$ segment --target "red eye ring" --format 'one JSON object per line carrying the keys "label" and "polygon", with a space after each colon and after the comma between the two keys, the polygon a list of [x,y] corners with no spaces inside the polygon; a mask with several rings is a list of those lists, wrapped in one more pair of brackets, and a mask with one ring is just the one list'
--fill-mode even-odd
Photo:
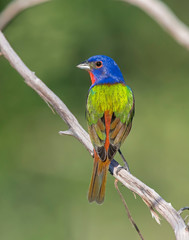
{"label": "red eye ring", "polygon": [[97,61],[95,64],[97,68],[101,68],[103,65],[102,61]]}

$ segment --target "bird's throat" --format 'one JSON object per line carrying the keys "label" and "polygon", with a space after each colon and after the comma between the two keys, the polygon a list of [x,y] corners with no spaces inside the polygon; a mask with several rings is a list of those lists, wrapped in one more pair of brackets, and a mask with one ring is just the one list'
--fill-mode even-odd
{"label": "bird's throat", "polygon": [[95,82],[95,78],[93,73],[91,72],[89,72],[92,84],[96,83]]}

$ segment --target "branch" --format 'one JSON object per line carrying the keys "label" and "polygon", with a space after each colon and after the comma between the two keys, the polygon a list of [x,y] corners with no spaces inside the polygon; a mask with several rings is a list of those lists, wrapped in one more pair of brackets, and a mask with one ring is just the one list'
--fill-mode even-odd
{"label": "branch", "polygon": [[[70,130],[69,134],[77,138],[80,142],[86,146],[88,146],[88,150],[91,154],[92,156],[93,152],[93,147],[88,134],[86,132],[80,125],[77,120],[62,101],[35,75],[35,73],[30,70],[23,62],[11,47],[7,40],[5,38],[2,32],[0,30],[0,50],[2,54],[8,60],[12,67],[16,69],[16,70],[24,79],[26,84],[28,85],[36,91],[45,102],[51,105],[60,116],[67,124],[69,126]],[[75,130],[72,132],[73,128]]]}
{"label": "branch", "polygon": [[178,18],[171,10],[168,6],[161,1],[159,0],[123,0],[121,1],[127,2],[138,7],[143,10],[146,14],[150,16],[166,31],[175,39],[175,41],[184,47],[188,50],[189,50],[189,29],[187,25],[186,25],[180,20]]}
{"label": "branch", "polygon": [[[154,209],[162,215],[167,221],[171,226],[174,231],[177,240],[188,240],[189,238],[189,228],[185,223],[178,212],[172,207],[171,203],[167,203],[161,196],[152,189],[143,183],[138,179],[124,169],[118,171],[118,175],[117,173],[117,169],[120,169],[121,166],[114,160],[111,163],[110,167],[110,171],[117,180],[119,181],[126,187],[140,196],[145,203],[151,208]],[[156,218],[157,217],[152,215],[152,216]]]}
{"label": "branch", "polygon": [[114,184],[117,191],[121,199],[127,213],[129,219],[131,223],[137,232],[139,236],[141,239],[141,240],[145,240],[144,239],[138,227],[134,221],[130,213],[129,209],[125,200],[118,187],[118,181],[119,180],[115,179]]}
{"label": "branch", "polygon": [[[26,84],[35,90],[45,102],[51,105],[59,115],[67,124],[69,126],[69,130],[65,132],[59,132],[62,134],[71,135],[78,139],[85,147],[92,156],[93,152],[93,147],[90,140],[89,136],[63,102],[34,74],[23,62],[15,52],[10,45],[2,33],[0,31],[0,48],[1,52],[4,56],[9,62],[24,79]],[[116,179],[120,181],[123,185],[140,196],[149,207],[158,211],[169,223],[173,229],[178,240],[189,240],[189,233],[188,228],[183,220],[176,210],[152,189],[147,186],[139,180],[124,169],[119,170],[121,166],[114,160],[110,164],[109,170]]]}
{"label": "branch", "polygon": [[17,15],[24,10],[28,8],[45,2],[49,1],[51,0],[15,0],[8,4],[7,6],[4,10],[4,11],[0,13],[0,30],[4,29],[11,20]]}
{"label": "branch", "polygon": [[[91,155],[93,155],[93,147],[90,141],[89,135],[85,131],[80,125],[77,120],[67,107],[31,70],[30,71],[14,51],[9,44],[2,33],[0,31],[0,47],[1,53],[9,62],[16,71],[25,79],[25,83],[35,90],[40,96],[51,108],[51,105],[70,128],[66,131],[61,131],[60,134],[69,135],[73,136],[77,139],[84,145]],[[158,218],[154,210],[156,210],[168,221],[174,230],[176,238],[184,240],[189,239],[189,232],[188,227],[183,220],[178,212],[152,189],[147,186],[139,180],[123,169],[119,170],[121,166],[113,159],[109,169],[113,176],[129,189],[139,195],[150,209],[157,222]],[[27,8],[43,2],[50,1],[48,0],[15,0],[11,3],[10,3],[0,16],[0,29],[2,29],[18,14],[23,10]],[[187,34],[185,34],[188,30],[186,26],[183,24],[172,14],[173,19],[175,18],[180,24],[178,28],[184,29],[179,37],[176,35],[180,35],[169,29],[169,24],[165,25],[163,19],[161,22],[161,13],[160,15],[160,19],[158,13],[156,18],[156,11],[153,11],[154,3],[158,4],[156,0],[151,0],[152,5],[152,9],[146,11],[152,12],[150,15],[172,35],[183,45],[188,49],[189,47],[189,43],[186,44],[185,38],[189,39]],[[141,1],[142,5],[140,6],[145,11],[145,0],[123,0],[139,6]],[[161,5],[167,10],[165,5]],[[187,35],[187,38],[182,36]],[[161,10],[160,8],[157,13]]]}

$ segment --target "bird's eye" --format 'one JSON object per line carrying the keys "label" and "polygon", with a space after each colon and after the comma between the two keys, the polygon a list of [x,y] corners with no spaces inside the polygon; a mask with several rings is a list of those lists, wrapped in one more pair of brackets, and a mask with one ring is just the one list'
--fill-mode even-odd
{"label": "bird's eye", "polygon": [[95,63],[97,68],[103,67],[102,66],[102,61],[98,61]]}

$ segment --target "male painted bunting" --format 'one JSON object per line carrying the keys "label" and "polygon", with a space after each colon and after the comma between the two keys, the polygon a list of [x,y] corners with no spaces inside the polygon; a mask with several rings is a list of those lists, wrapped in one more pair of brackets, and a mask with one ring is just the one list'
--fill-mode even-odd
{"label": "male painted bunting", "polygon": [[88,71],[92,82],[87,98],[86,113],[89,134],[94,148],[94,163],[92,176],[88,194],[89,203],[95,201],[100,204],[104,201],[107,172],[111,161],[125,139],[128,135],[131,129],[133,116],[134,116],[134,96],[132,91],[126,84],[119,68],[115,61],[109,57],[101,55],[91,57],[77,66],[77,67]]}

